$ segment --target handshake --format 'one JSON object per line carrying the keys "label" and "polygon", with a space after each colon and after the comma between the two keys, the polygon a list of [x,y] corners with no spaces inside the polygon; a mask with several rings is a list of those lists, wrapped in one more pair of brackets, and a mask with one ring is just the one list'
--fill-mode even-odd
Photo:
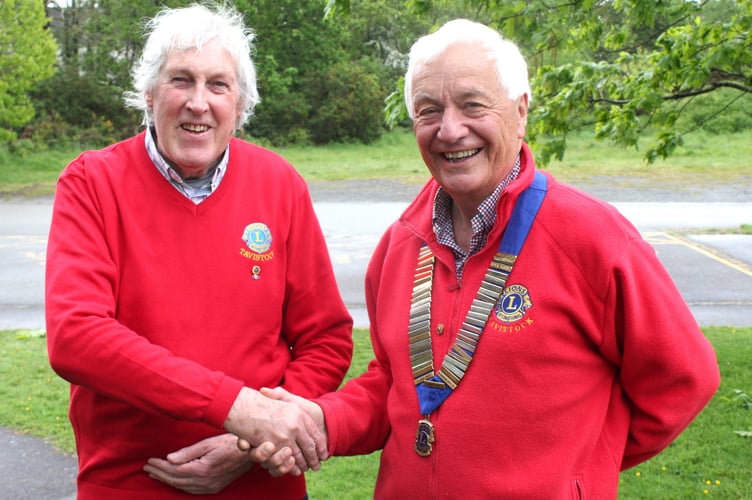
{"label": "handshake", "polygon": [[258,463],[272,475],[277,477],[286,474],[300,475],[308,469],[319,470],[321,461],[328,459],[327,432],[322,409],[316,403],[294,395],[279,387],[274,389],[263,388],[259,393],[248,388],[243,388],[236,399],[229,413],[225,423],[226,430],[237,436],[237,445],[238,449],[249,454],[249,458],[254,462]]}

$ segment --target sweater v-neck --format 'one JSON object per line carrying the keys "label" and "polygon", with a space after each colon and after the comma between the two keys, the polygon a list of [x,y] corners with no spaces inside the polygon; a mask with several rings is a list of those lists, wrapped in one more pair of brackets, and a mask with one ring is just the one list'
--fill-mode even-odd
{"label": "sweater v-neck", "polygon": [[147,170],[151,170],[148,176],[153,176],[155,180],[156,190],[165,191],[165,195],[155,193],[156,196],[168,196],[178,204],[182,208],[186,210],[196,217],[201,216],[222,198],[226,189],[224,189],[226,183],[232,181],[233,174],[231,165],[232,161],[228,162],[223,180],[219,184],[204,200],[197,204],[187,196],[172,185],[169,180],[164,177],[149,155],[142,141],[138,141],[139,145],[139,152],[143,159],[143,164],[148,166]]}

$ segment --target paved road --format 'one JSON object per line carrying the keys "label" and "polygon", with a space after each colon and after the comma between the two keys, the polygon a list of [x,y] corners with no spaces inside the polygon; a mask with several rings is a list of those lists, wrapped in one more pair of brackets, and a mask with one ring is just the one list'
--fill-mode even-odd
{"label": "paved road", "polygon": [[[692,230],[711,228],[735,228],[752,222],[752,202],[673,202],[667,203],[645,202],[614,202],[615,206],[627,216],[655,246],[659,255],[677,283],[701,325],[723,325],[752,326],[752,255],[752,237],[739,235],[711,235]],[[0,202],[0,330],[18,328],[38,329],[44,327],[43,302],[44,256],[51,206],[49,199],[17,202]],[[318,201],[316,207],[329,247],[342,293],[355,318],[357,326],[366,327],[368,323],[363,311],[363,276],[370,253],[386,226],[400,214],[408,202],[330,202]],[[674,235],[674,230],[683,232],[681,237]]]}
{"label": "paved road", "polygon": [[[752,221],[752,203],[739,202],[731,203],[689,203],[619,202],[613,204],[633,222],[647,239],[652,243],[702,326],[719,325],[752,326],[752,235],[719,235],[701,234],[697,229],[712,228],[737,228]],[[386,226],[400,214],[407,203],[400,202],[358,203],[352,202],[318,202],[316,207],[328,244],[340,288],[358,326],[367,326],[363,295],[363,277],[370,253]]]}
{"label": "paved road", "polygon": [[[671,202],[667,203],[618,201],[613,204],[632,221],[653,245],[679,287],[701,325],[752,326],[752,236],[705,234],[699,229],[716,228],[737,228],[742,224],[752,223],[752,202],[744,200],[732,202]],[[51,208],[50,200],[26,200],[22,201],[0,201],[0,329],[36,329],[44,327],[43,302],[44,255]],[[407,205],[405,193],[392,193],[394,201],[380,202],[344,201],[316,201],[315,205],[326,237],[341,290],[358,326],[368,326],[363,304],[363,275],[371,252],[383,230]],[[58,454],[41,440],[19,435],[0,428],[0,499],[26,500],[31,499],[72,500],[75,496],[75,457]]]}

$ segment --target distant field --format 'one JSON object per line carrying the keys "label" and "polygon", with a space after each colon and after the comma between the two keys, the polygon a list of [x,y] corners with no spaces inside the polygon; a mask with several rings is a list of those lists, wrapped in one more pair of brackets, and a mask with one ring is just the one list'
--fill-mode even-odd
{"label": "distant field", "polygon": [[[694,134],[687,137],[685,147],[681,148],[669,159],[648,165],[643,162],[641,151],[615,146],[611,143],[595,141],[589,134],[574,135],[570,138],[564,160],[551,163],[547,168],[564,181],[575,182],[597,177],[647,177],[655,180],[690,185],[718,183],[750,182],[749,177],[752,173],[752,142],[748,133],[733,135],[715,136],[704,134]],[[373,144],[341,144],[313,147],[293,147],[276,149],[284,156],[309,180],[377,179],[388,178],[408,183],[422,183],[428,175],[410,131],[395,131],[387,134]],[[53,194],[56,177],[65,165],[80,153],[80,149],[56,150],[12,154],[0,147],[0,195],[39,196]],[[649,137],[643,141],[646,148],[650,141]]]}

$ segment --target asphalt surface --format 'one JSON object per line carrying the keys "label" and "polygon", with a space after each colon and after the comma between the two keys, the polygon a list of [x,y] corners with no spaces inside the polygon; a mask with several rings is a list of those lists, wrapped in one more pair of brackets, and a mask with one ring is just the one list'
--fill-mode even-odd
{"label": "asphalt surface", "polygon": [[[707,233],[708,229],[725,230],[752,223],[752,181],[751,177],[735,184],[708,186],[651,186],[638,179],[622,179],[618,183],[595,180],[579,185],[582,189],[611,202],[630,219],[653,245],[702,326],[717,325],[752,326],[752,236]],[[371,252],[383,230],[398,216],[420,187],[388,181],[342,181],[310,184],[313,198],[327,241],[340,288],[358,326],[367,327],[362,293],[363,273]],[[45,247],[52,199],[29,200],[0,200],[0,330],[44,328],[42,291]],[[76,459],[71,455],[61,454],[43,440],[0,428],[0,500],[73,500],[75,496]]]}

